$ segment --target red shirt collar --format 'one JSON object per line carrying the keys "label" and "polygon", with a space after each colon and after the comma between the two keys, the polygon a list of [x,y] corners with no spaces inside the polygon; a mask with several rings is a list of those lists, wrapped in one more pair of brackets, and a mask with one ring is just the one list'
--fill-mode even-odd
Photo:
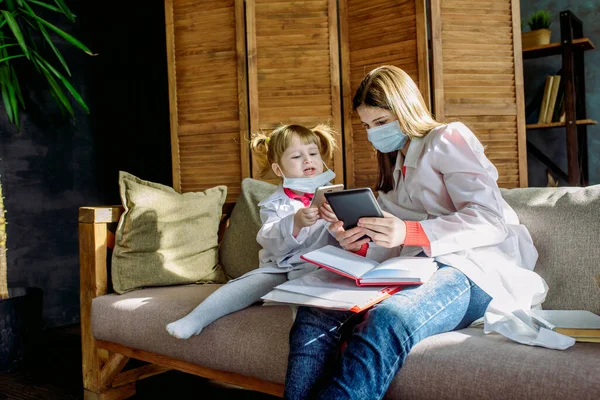
{"label": "red shirt collar", "polygon": [[299,195],[295,193],[291,190],[287,188],[284,188],[284,192],[290,199],[294,200],[298,200],[302,202],[305,206],[309,206],[314,195],[313,193],[304,193],[304,195]]}

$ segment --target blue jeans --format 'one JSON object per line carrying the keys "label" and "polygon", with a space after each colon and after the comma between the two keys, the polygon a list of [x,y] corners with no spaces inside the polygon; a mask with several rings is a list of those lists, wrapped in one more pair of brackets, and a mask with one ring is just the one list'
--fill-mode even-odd
{"label": "blue jeans", "polygon": [[[491,297],[455,268],[441,264],[437,272],[423,285],[410,287],[401,291],[364,312],[357,314],[347,311],[338,311],[306,307],[300,307],[290,334],[290,350],[284,395],[285,399],[381,399],[414,345],[432,335],[464,328],[483,315]],[[346,349],[340,352],[340,344],[346,340]]]}

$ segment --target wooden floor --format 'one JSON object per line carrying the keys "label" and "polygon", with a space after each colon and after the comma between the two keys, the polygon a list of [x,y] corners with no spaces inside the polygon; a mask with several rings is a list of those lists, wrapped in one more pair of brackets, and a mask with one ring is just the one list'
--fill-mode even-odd
{"label": "wooden floor", "polygon": [[[79,325],[58,328],[46,331],[41,339],[37,358],[18,371],[0,374],[0,400],[83,400],[83,392],[81,374],[81,348],[79,330]],[[130,398],[134,400],[167,398],[176,400],[195,399],[214,399],[233,398],[245,400],[274,400],[276,397],[231,386],[175,371],[170,371],[163,374],[148,378],[137,383],[137,394]]]}

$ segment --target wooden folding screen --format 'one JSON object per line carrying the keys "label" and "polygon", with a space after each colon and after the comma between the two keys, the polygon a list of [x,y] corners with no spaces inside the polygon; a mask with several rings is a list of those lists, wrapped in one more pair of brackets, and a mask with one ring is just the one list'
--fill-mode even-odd
{"label": "wooden folding screen", "polygon": [[403,69],[416,81],[428,104],[430,88],[428,67],[427,30],[425,8],[425,0],[349,0],[340,2],[340,18],[344,119],[345,158],[346,164],[346,187],[374,187],[377,179],[377,163],[376,152],[368,141],[366,133],[356,113],[351,113],[352,98],[364,76],[372,69],[381,65],[394,65]]}
{"label": "wooden folding screen", "polygon": [[[377,177],[376,155],[357,116],[351,114],[351,99],[364,75],[377,65],[390,64],[403,68],[417,83],[426,100],[430,103],[430,83],[425,0],[322,0],[300,1],[263,0],[165,0],[166,16],[174,187],[181,192],[201,190],[219,184],[228,185],[228,201],[235,201],[240,191],[240,182],[245,177],[257,177],[249,151],[249,132],[271,130],[281,123],[297,123],[310,126],[327,121],[340,131],[344,127],[343,138],[338,136],[340,148],[330,165],[337,173],[336,183],[345,181],[347,187],[373,187]],[[513,32],[520,32],[519,0],[431,0],[431,42],[433,65],[434,113],[439,120],[462,120],[476,132],[486,147],[486,153],[499,170],[499,185],[505,187],[527,186],[521,40],[513,40]]]}
{"label": "wooden folding screen", "polygon": [[240,191],[241,180],[250,175],[247,138],[248,134],[245,33],[243,0],[165,0],[167,31],[167,48],[171,118],[171,139],[174,188],[180,192],[198,191],[221,184],[228,186],[227,201],[235,201]]}
{"label": "wooden folding screen", "polygon": [[520,36],[513,37],[513,31],[519,36],[520,28],[519,0],[431,0],[431,17],[435,114],[439,120],[460,120],[474,130],[486,148],[486,154],[499,171],[499,187],[527,187],[527,176],[521,43]]}
{"label": "wooden folding screen", "polygon": [[[337,173],[336,183],[343,183],[343,164],[341,142],[341,117],[337,9],[336,0],[293,1],[269,0],[246,0],[250,126],[252,132],[261,130],[269,132],[281,124],[299,124],[311,127],[319,123],[329,123],[337,130],[340,147],[328,165]],[[255,162],[252,175],[257,178]]]}

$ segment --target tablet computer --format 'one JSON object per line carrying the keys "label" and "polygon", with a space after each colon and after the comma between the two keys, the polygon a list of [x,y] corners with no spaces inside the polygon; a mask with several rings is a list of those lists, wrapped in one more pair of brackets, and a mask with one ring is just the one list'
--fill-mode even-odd
{"label": "tablet computer", "polygon": [[370,188],[358,188],[328,193],[327,191],[324,195],[338,219],[344,222],[343,228],[347,230],[357,226],[358,220],[363,217],[383,217],[383,214],[373,193]]}

